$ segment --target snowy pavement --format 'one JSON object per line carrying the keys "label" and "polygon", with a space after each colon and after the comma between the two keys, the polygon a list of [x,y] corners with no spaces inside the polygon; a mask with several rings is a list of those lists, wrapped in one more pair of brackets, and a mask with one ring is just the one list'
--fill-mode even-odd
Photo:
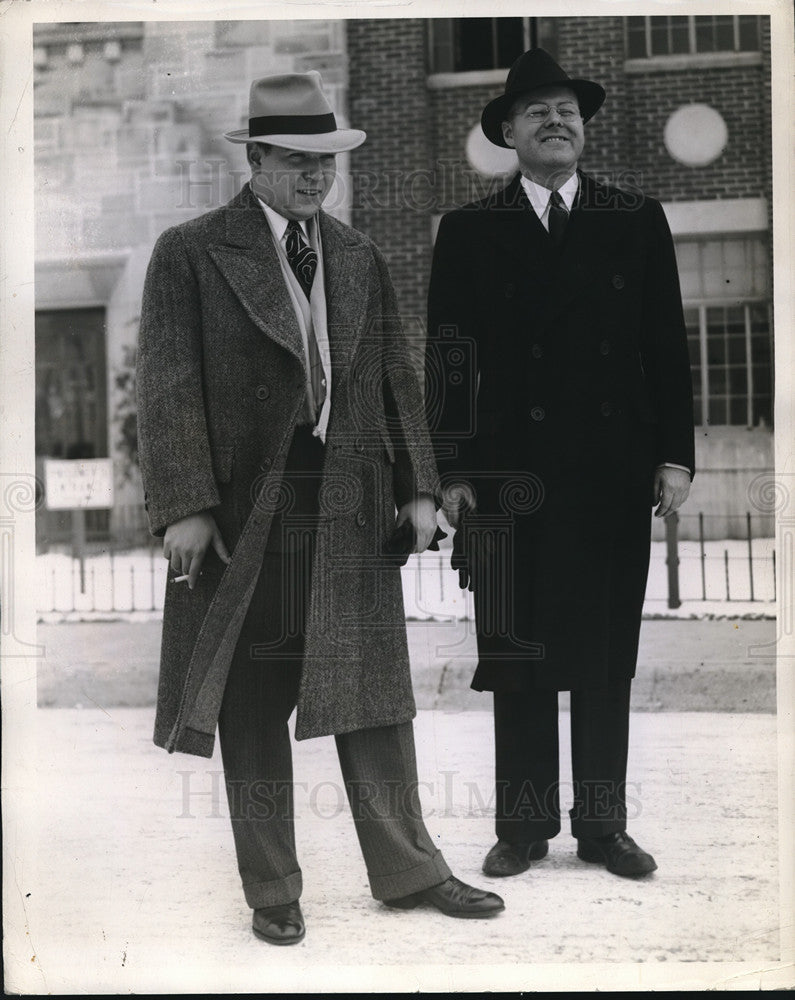
{"label": "snowy pavement", "polygon": [[[295,743],[297,842],[304,875],[307,938],[294,948],[275,949],[254,938],[238,879],[218,754],[211,760],[163,753],[150,742],[160,634],[159,611],[102,615],[115,621],[39,624],[38,701],[30,726],[8,716],[6,738],[27,745],[22,767],[7,775],[4,807],[6,991],[28,993],[176,992],[217,993],[530,990],[743,989],[793,987],[792,906],[780,880],[791,875],[791,831],[778,832],[780,759],[787,741],[777,731],[773,604],[719,602],[697,620],[686,601],[677,620],[656,619],[647,600],[630,732],[630,833],[658,859],[659,871],[644,880],[624,880],[578,860],[567,828],[552,842],[549,857],[515,880],[488,880],[479,871],[493,839],[493,738],[489,696],[469,690],[475,651],[473,625],[448,602],[462,600],[453,576],[438,560],[404,570],[404,589],[419,620],[407,623],[418,714],[415,724],[422,801],[428,827],[458,877],[503,894],[507,911],[490,921],[455,921],[432,910],[392,911],[371,900],[331,738]],[[568,725],[563,694],[561,728],[562,808],[570,806]],[[135,563],[115,579],[136,577]]]}
{"label": "snowy pavement", "polygon": [[[577,860],[567,829],[552,843],[549,857],[515,880],[488,880],[479,873],[483,855],[491,844],[492,737],[490,713],[422,711],[415,722],[423,805],[429,829],[459,877],[502,893],[506,911],[490,921],[456,921],[431,910],[391,911],[372,900],[342,789],[332,738],[308,741],[295,746],[297,794],[297,840],[304,874],[307,939],[290,949],[276,949],[255,939],[238,881],[217,752],[212,760],[164,753],[151,745],[151,712],[146,709],[41,709],[36,735],[39,775],[36,795],[17,800],[6,830],[16,851],[9,910],[23,919],[6,923],[6,990],[37,993],[350,991],[405,990],[633,989],[665,984],[682,988],[753,988],[790,982],[792,970],[781,969],[780,927],[776,806],[776,721],[772,715],[681,713],[633,714],[631,731],[630,832],[656,856],[660,870],[643,880],[621,879]],[[13,838],[22,818],[34,835],[20,845]],[[561,751],[565,778],[570,744],[564,719]],[[564,781],[562,806],[571,800]]]}
{"label": "snowy pavement", "polygon": [[[778,623],[770,620],[681,620],[657,619],[642,622],[638,671],[633,685],[632,706],[634,711],[774,712],[776,708],[776,682],[774,648]],[[37,639],[43,650],[37,665],[38,704],[43,707],[71,707],[153,706],[157,688],[161,622],[155,621],[82,622],[38,625]],[[473,622],[467,621],[450,622],[408,622],[407,630],[414,691],[418,708],[452,711],[487,710],[491,704],[490,695],[469,688],[477,657]]]}

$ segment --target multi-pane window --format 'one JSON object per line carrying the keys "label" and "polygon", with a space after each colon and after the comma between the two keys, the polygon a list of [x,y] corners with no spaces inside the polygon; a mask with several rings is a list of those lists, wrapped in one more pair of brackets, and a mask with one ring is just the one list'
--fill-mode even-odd
{"label": "multi-pane window", "polygon": [[502,17],[498,18],[437,18],[429,20],[429,50],[431,73],[461,72],[507,68],[526,50],[533,47],[543,47],[554,56],[556,52],[555,27],[553,18]]}
{"label": "multi-pane window", "polygon": [[773,406],[773,373],[772,328],[768,300],[768,270],[763,241],[753,238],[726,238],[720,239],[678,242],[677,249],[693,378],[695,418],[698,425],[772,426]]}
{"label": "multi-pane window", "polygon": [[682,15],[649,17],[636,16],[626,18],[626,37],[627,55],[629,59],[691,54],[760,51],[759,15],[714,15],[704,16]]}

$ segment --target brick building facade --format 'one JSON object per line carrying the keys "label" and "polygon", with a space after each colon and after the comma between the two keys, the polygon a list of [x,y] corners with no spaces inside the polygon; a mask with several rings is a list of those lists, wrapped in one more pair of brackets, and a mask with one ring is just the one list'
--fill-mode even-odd
{"label": "brick building facade", "polygon": [[[489,145],[478,129],[480,111],[503,87],[507,66],[524,48],[539,44],[551,50],[570,74],[600,80],[609,94],[603,110],[588,124],[583,168],[618,184],[630,183],[663,201],[677,242],[698,398],[698,474],[689,508],[703,511],[712,537],[741,533],[749,508],[757,519],[756,532],[772,534],[772,527],[749,505],[748,490],[755,477],[772,469],[772,320],[770,40],[766,17],[610,17],[314,21],[86,23],[40,25],[34,29],[36,171],[37,450],[41,457],[111,456],[116,469],[116,503],[109,515],[94,514],[93,528],[120,537],[143,526],[137,470],[130,458],[135,439],[129,376],[145,270],[154,240],[167,227],[225,202],[248,175],[243,150],[224,141],[221,133],[245,119],[250,80],[268,73],[319,69],[341,123],[367,130],[367,144],[339,160],[339,181],[329,201],[332,212],[375,238],[389,261],[409,334],[421,339],[433,238],[440,214],[504,184],[516,165],[511,153]],[[41,540],[62,537],[68,522],[53,511],[39,519]],[[693,535],[695,520],[684,518],[683,532]]]}

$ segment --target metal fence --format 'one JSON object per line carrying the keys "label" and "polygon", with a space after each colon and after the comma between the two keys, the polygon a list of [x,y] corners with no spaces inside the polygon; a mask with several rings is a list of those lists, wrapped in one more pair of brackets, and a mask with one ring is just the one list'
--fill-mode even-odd
{"label": "metal fence", "polygon": [[745,512],[745,538],[722,541],[708,541],[705,525],[706,515],[697,513],[698,531],[696,540],[681,542],[679,536],[680,515],[674,514],[665,520],[665,555],[667,586],[667,603],[669,608],[679,608],[682,603],[682,579],[688,579],[688,598],[704,601],[715,600],[729,602],[738,601],[774,603],[776,599],[776,555],[774,539],[766,537],[760,538],[754,536],[754,518],[750,512]]}
{"label": "metal fence", "polygon": [[[754,535],[755,518],[747,513],[745,539],[710,540],[707,522],[709,515],[697,514],[699,529],[696,538],[681,540],[677,515],[665,519],[665,540],[653,541],[646,599],[647,610],[712,605],[730,604],[730,612],[739,613],[743,604],[762,613],[772,613],[776,597],[776,559],[774,538]],[[81,560],[66,546],[53,546],[38,556],[38,612],[47,619],[131,615],[156,616],[162,612],[168,565],[162,555],[162,540],[149,537],[144,544],[131,546],[121,541],[90,541]],[[450,569],[449,538],[444,549],[412,557],[402,571],[407,618],[473,618],[471,594],[459,591],[457,574]]]}

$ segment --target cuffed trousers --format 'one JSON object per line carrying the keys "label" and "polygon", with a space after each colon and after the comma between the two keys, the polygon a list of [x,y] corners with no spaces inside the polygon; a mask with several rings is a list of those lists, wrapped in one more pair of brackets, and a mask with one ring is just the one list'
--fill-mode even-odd
{"label": "cuffed trousers", "polygon": [[[297,702],[302,660],[305,611],[310,591],[313,539],[311,530],[290,541],[276,523],[230,669],[219,719],[219,735],[239,871],[248,905],[254,909],[293,901],[302,894],[302,878],[295,846],[292,750],[287,722]],[[421,814],[412,723],[406,723],[345,733],[335,737],[341,770],[373,896],[379,900],[397,898],[443,882],[452,873],[426,830]],[[300,435],[288,461],[288,468],[312,468],[316,442]],[[311,789],[312,775],[305,776]]]}
{"label": "cuffed trousers", "polygon": [[[550,839],[560,832],[558,728],[558,691],[538,689],[524,692],[494,692],[496,801],[496,831],[498,838],[514,843]],[[631,680],[625,680],[601,687],[571,692],[571,736],[574,803],[570,812],[571,832],[574,837],[597,837],[626,829],[626,780]]]}

